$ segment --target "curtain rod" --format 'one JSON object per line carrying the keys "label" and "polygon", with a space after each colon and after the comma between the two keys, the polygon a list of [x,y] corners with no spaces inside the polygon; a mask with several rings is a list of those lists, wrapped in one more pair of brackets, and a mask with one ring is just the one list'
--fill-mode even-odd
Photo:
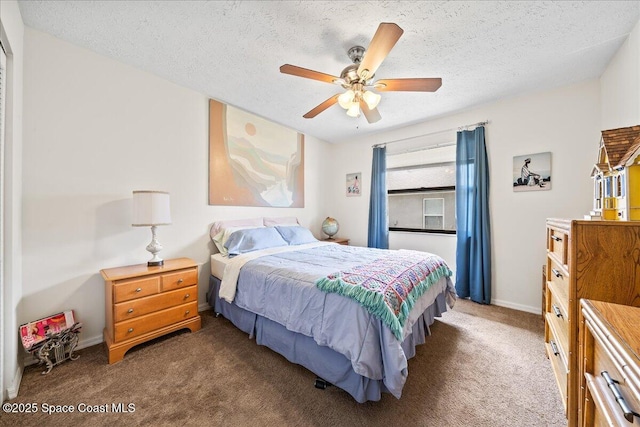
{"label": "curtain rod", "polygon": [[[433,135],[441,133],[448,132],[456,130],[458,131],[467,130],[471,127],[476,127],[485,125],[489,123],[489,119],[484,121],[478,122],[473,124],[469,124],[457,127],[428,133],[406,138],[391,141],[372,145],[372,148],[379,147],[398,142],[402,142],[419,138],[421,137]],[[449,145],[455,145],[453,144],[446,143],[444,144],[438,144],[433,148]]]}

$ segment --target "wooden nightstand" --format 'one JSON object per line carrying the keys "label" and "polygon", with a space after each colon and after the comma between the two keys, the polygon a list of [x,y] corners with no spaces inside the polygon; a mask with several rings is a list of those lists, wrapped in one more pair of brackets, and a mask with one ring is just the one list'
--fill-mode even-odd
{"label": "wooden nightstand", "polygon": [[346,238],[342,238],[336,237],[334,238],[328,238],[323,240],[323,241],[328,242],[332,242],[337,243],[341,245],[349,245],[349,240],[351,239]]}
{"label": "wooden nightstand", "polygon": [[147,263],[101,270],[101,274],[105,281],[105,303],[106,325],[104,331],[104,338],[108,351],[109,365],[122,360],[126,352],[134,346],[171,332],[186,328],[194,332],[201,328],[201,319],[198,313],[198,266],[194,261],[188,258],[165,260],[163,266],[148,267]]}

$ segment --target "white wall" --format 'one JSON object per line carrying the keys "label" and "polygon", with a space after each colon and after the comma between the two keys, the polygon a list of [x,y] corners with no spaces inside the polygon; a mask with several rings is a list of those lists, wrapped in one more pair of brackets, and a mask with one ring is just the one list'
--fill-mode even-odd
{"label": "white wall", "polygon": [[[577,85],[501,101],[468,111],[408,127],[361,138],[345,145],[332,147],[333,169],[336,173],[332,185],[337,198],[332,201],[331,215],[341,222],[341,235],[351,238],[354,244],[366,245],[372,144],[403,139],[477,122],[487,119],[491,121],[486,127],[486,138],[490,169],[490,208],[492,220],[493,266],[492,303],[532,312],[541,312],[541,270],[546,256],[545,235],[545,219],[549,217],[581,217],[591,209],[592,185],[589,175],[597,153],[600,127],[599,82],[594,80]],[[513,156],[552,151],[552,187],[550,191],[515,193],[512,187]],[[420,234],[390,232],[390,248],[420,249],[440,254],[455,269],[455,236],[435,236]],[[362,172],[363,197],[358,198],[343,197],[345,173]],[[455,140],[455,131],[433,135],[427,138],[429,145]],[[379,109],[384,118],[384,99]],[[398,149],[391,143],[387,150]]]}
{"label": "white wall", "polygon": [[208,235],[210,225],[214,220],[266,216],[296,216],[319,236],[325,203],[321,185],[328,144],[309,136],[305,137],[305,209],[220,207],[208,206],[208,99],[201,94],[26,27],[25,32],[25,114],[24,127],[24,282],[20,321],[27,321],[65,309],[74,309],[83,326],[81,341],[85,345],[101,342],[104,323],[104,287],[99,269],[146,262],[151,255],[144,249],[151,239],[150,228],[131,227],[131,190],[148,189],[164,190],[171,192],[172,225],[158,228],[158,238],[165,248],[159,255],[165,259],[184,256],[192,258],[201,264],[199,288],[200,304],[204,303],[210,269],[211,244]]}
{"label": "white wall", "polygon": [[7,52],[7,72],[8,82],[4,164],[2,182],[4,194],[4,224],[3,237],[2,284],[0,288],[0,341],[2,348],[0,352],[0,384],[2,388],[2,399],[12,398],[17,395],[22,370],[17,358],[18,348],[18,307],[22,294],[22,249],[21,242],[22,150],[23,80],[23,34],[24,28],[17,2],[13,0],[3,0],[0,9],[0,36]]}
{"label": "white wall", "polygon": [[627,39],[610,62],[600,79],[602,100],[601,117],[602,130],[632,126],[640,124],[640,20]]}

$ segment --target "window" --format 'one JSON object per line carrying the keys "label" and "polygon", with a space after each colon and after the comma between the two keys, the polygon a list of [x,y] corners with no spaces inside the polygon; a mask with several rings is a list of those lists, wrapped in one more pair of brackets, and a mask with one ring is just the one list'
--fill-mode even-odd
{"label": "window", "polygon": [[387,174],[389,227],[389,231],[402,231],[455,234],[456,225],[455,210],[455,144],[448,144],[442,147],[413,150],[407,152],[387,155]]}
{"label": "window", "polygon": [[444,229],[444,198],[423,198],[423,227],[421,228],[428,229]]}

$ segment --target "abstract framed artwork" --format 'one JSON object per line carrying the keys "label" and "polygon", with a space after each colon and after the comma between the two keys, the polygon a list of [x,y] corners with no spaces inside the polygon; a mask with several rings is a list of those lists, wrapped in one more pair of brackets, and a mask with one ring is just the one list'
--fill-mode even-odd
{"label": "abstract framed artwork", "polygon": [[545,152],[541,153],[516,156],[513,157],[513,188],[515,192],[532,191],[542,191],[551,189],[551,152]]}
{"label": "abstract framed artwork", "polygon": [[209,205],[279,207],[304,207],[304,135],[255,115],[214,100],[210,100],[209,145]]}
{"label": "abstract framed artwork", "polygon": [[361,196],[361,173],[351,173],[346,175],[346,197]]}

